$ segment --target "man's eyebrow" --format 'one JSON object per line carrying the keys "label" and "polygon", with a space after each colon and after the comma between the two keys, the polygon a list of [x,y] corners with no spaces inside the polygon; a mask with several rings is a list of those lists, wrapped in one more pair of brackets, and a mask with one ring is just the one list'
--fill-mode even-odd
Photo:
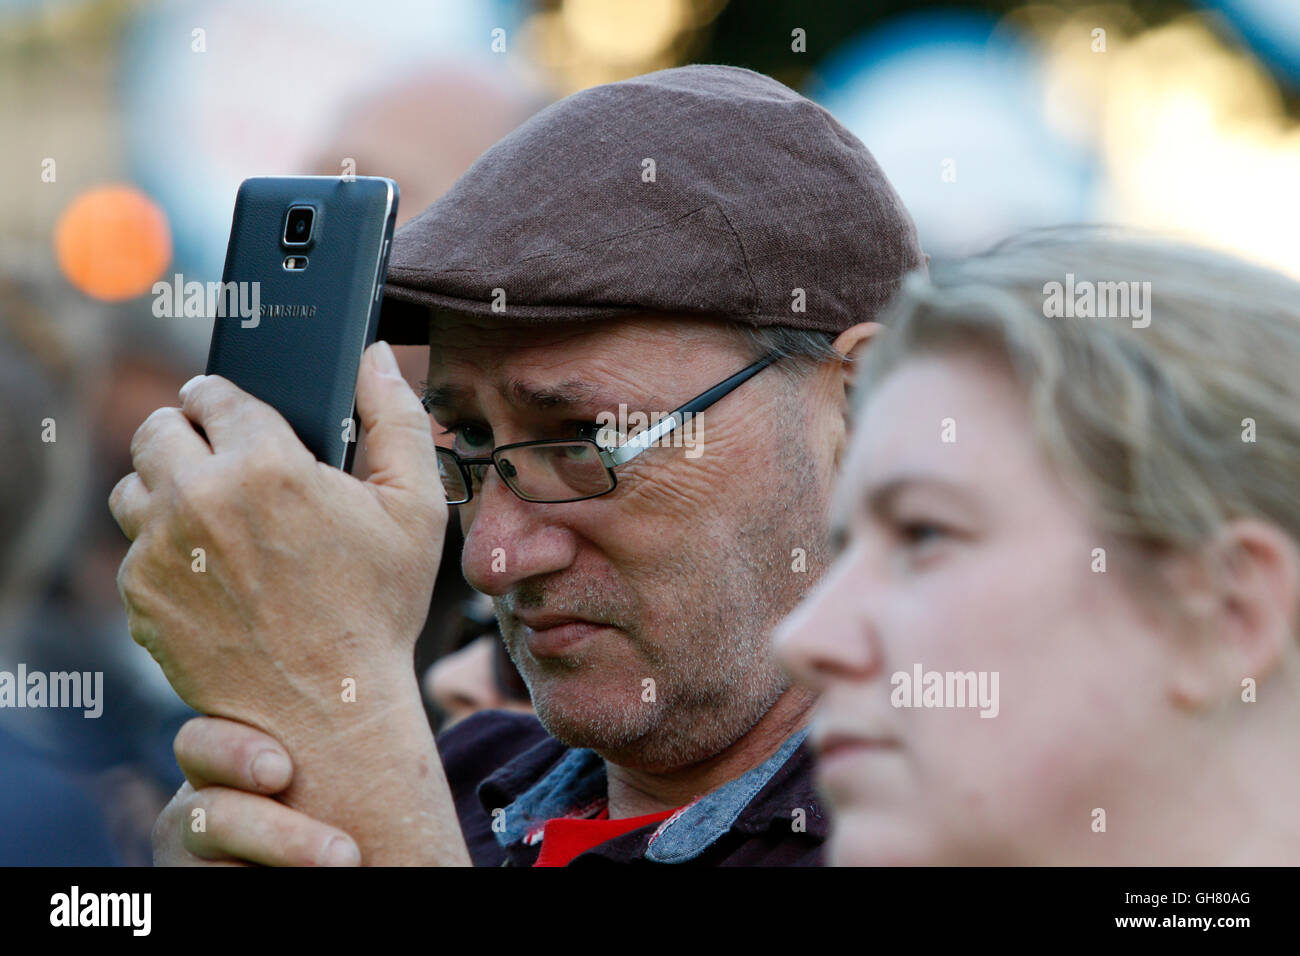
{"label": "man's eyebrow", "polygon": [[426,409],[439,408],[450,408],[463,403],[467,403],[472,394],[472,390],[465,386],[449,384],[435,386],[426,381],[421,385],[421,399]]}
{"label": "man's eyebrow", "polygon": [[571,380],[547,386],[540,386],[517,379],[512,379],[507,382],[505,389],[506,396],[512,403],[542,409],[549,409],[569,407],[590,404],[597,395],[598,387],[592,383],[575,380]]}
{"label": "man's eyebrow", "polygon": [[[502,389],[507,398],[514,404],[542,410],[549,410],[592,405],[613,406],[613,401],[602,396],[598,385],[588,382],[574,380],[543,386],[516,379],[510,379]],[[427,382],[423,385],[421,396],[426,408],[451,408],[472,402],[474,391],[470,386],[455,384],[433,385]]]}

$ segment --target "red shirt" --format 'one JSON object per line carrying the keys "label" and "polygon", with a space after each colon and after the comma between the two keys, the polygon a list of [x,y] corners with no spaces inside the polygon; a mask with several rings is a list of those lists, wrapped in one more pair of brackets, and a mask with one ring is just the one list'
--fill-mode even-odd
{"label": "red shirt", "polygon": [[583,852],[628,832],[665,819],[678,811],[676,809],[642,816],[612,820],[608,818],[608,807],[604,807],[596,817],[583,819],[559,818],[547,821],[544,828],[539,856],[533,867],[563,867]]}

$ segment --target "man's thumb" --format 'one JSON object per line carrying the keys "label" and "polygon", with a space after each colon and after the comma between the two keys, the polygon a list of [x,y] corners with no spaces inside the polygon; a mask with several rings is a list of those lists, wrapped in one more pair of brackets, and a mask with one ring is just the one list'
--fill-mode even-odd
{"label": "man's thumb", "polygon": [[356,397],[357,412],[366,433],[366,456],[371,472],[367,482],[389,488],[421,492],[441,488],[429,418],[414,390],[402,376],[391,348],[385,341],[377,341],[367,349],[360,364]]}

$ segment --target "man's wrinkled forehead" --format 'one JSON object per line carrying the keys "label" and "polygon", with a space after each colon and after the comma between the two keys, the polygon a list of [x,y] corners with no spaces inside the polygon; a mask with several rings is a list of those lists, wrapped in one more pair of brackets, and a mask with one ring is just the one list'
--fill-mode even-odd
{"label": "man's wrinkled forehead", "polygon": [[633,398],[652,398],[645,387],[675,395],[681,388],[673,384],[691,365],[707,363],[713,354],[724,366],[738,349],[738,337],[722,322],[657,315],[640,315],[595,321],[549,322],[531,327],[497,319],[442,313],[430,318],[429,395],[464,400],[476,389],[489,385],[515,403],[541,408],[559,408],[609,404]]}

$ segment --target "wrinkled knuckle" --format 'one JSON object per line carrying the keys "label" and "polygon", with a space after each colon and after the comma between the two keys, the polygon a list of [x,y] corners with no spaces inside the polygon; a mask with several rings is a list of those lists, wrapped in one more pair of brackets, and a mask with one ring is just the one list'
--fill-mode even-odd
{"label": "wrinkled knuckle", "polygon": [[108,505],[111,513],[116,515],[119,509],[122,498],[125,494],[128,484],[135,479],[136,473],[132,472],[119,479],[110,492],[108,499]]}
{"label": "wrinkled knuckle", "polygon": [[264,437],[257,437],[248,442],[241,457],[242,479],[261,489],[276,489],[293,481],[294,463],[282,445]]}
{"label": "wrinkled knuckle", "polygon": [[116,575],[116,583],[119,595],[123,602],[128,608],[134,604],[139,592],[138,585],[137,556],[128,551],[118,568]]}
{"label": "wrinkled knuckle", "polygon": [[192,400],[201,401],[206,413],[221,416],[227,416],[237,411],[238,397],[231,384],[221,377],[208,376],[197,384],[187,395]]}
{"label": "wrinkled knuckle", "polygon": [[157,433],[161,422],[161,415],[166,409],[160,408],[150,413],[137,428],[132,437],[129,448],[131,458],[135,458],[143,446],[149,443]]}

